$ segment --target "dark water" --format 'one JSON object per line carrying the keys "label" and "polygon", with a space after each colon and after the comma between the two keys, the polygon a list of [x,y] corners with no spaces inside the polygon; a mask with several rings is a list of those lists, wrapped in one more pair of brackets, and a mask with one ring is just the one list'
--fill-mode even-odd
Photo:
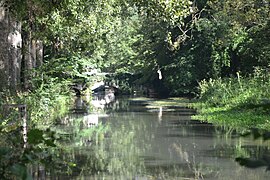
{"label": "dark water", "polygon": [[[101,105],[96,108],[86,104],[81,99],[77,99],[77,106],[73,109],[72,113],[68,116],[54,129],[62,138],[58,143],[66,150],[59,156],[66,161],[68,165],[63,170],[44,172],[43,176],[47,179],[132,179],[136,180],[169,179],[225,179],[223,180],[237,179],[241,180],[270,179],[270,171],[266,168],[270,168],[270,141],[259,136],[254,137],[254,133],[248,133],[244,136],[243,130],[236,130],[232,128],[216,126],[198,121],[191,120],[190,116],[195,113],[194,110],[183,107],[163,107],[149,108],[150,100],[139,100],[125,98],[121,99],[117,99],[114,104],[106,105]],[[92,111],[89,115],[89,107],[92,107]]]}

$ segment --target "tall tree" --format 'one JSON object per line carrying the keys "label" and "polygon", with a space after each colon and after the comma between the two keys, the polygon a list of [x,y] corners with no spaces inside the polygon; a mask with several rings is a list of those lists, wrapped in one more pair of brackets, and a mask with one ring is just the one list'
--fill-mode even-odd
{"label": "tall tree", "polygon": [[3,90],[10,90],[14,92],[18,89],[19,89],[20,84],[21,62],[21,49],[22,45],[21,30],[21,23],[17,21],[16,20],[9,11],[7,7],[6,8],[3,2],[1,2],[0,7],[0,75],[1,79],[0,84],[0,89]]}

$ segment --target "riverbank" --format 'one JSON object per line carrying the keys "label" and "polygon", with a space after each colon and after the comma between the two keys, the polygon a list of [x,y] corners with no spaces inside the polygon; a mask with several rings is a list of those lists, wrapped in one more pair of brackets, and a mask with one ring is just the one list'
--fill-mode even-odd
{"label": "riverbank", "polygon": [[[69,111],[69,105],[71,101],[72,93],[70,93],[69,87],[67,82],[63,82],[59,83],[52,80],[47,85],[43,84],[38,88],[34,90],[25,92],[18,92],[11,94],[7,92],[3,93],[2,91],[0,94],[0,177],[7,179],[31,179],[31,174],[28,170],[33,164],[39,164],[42,166],[51,166],[52,159],[59,159],[58,154],[63,153],[63,151],[55,142],[57,138],[50,128],[55,124],[57,120],[63,117]],[[59,165],[67,166],[65,161],[60,161]]]}
{"label": "riverbank", "polygon": [[212,78],[208,81],[202,81],[200,84],[200,94],[198,100],[190,105],[193,108],[197,109],[198,113],[197,115],[193,116],[193,119],[197,119],[228,126],[236,127],[253,128],[257,128],[261,129],[270,130],[270,115],[269,111],[270,107],[270,78],[267,71],[257,70],[252,76],[244,78],[239,75],[239,73],[237,77],[224,79],[219,78],[214,80]]}
{"label": "riverbank", "polygon": [[192,119],[200,120],[215,124],[229,126],[237,128],[255,128],[267,130],[270,130],[270,117],[263,109],[259,108],[242,109],[238,108],[216,107],[207,107],[205,103],[199,102],[191,104],[191,107],[197,109],[198,114],[193,116],[192,115]]}

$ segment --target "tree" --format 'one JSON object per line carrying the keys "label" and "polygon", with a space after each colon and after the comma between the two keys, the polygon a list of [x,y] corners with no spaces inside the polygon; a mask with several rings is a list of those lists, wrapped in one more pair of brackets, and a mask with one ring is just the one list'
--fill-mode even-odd
{"label": "tree", "polygon": [[1,75],[7,82],[4,81],[2,87],[11,90],[18,90],[22,88],[21,84],[24,83],[24,86],[27,90],[30,86],[30,81],[31,77],[25,72],[31,70],[37,66],[42,64],[43,56],[43,47],[42,42],[38,40],[38,36],[33,33],[38,32],[37,21],[36,17],[43,15],[49,11],[50,3],[40,0],[34,1],[30,0],[24,1],[6,0],[1,2],[0,6],[1,10],[1,23],[2,31],[3,35],[1,41],[3,46],[2,51],[2,58],[8,62],[4,63],[6,68],[3,68],[3,73]]}
{"label": "tree", "polygon": [[4,5],[5,4],[0,4],[0,60],[0,78],[1,76],[0,89],[1,91],[11,89],[9,90],[15,91],[19,88],[20,84],[21,62],[21,48],[22,44],[21,33],[21,23],[15,20],[15,19]]}

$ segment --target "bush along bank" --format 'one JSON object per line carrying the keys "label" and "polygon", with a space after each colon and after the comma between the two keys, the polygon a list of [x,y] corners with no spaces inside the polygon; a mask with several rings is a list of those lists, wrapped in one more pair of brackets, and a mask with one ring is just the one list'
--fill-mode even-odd
{"label": "bush along bank", "polygon": [[[49,79],[50,83],[43,84],[31,92],[17,93],[12,95],[6,92],[4,93],[0,93],[0,166],[0,176],[5,179],[32,179],[27,168],[33,164],[42,164],[50,167],[52,159],[57,158],[60,151],[56,146],[55,142],[56,138],[53,133],[49,128],[50,126],[54,124],[57,119],[62,117],[67,112],[71,98],[71,94],[68,86],[68,82],[59,82]],[[26,106],[27,138],[27,146],[22,135],[23,119],[21,113],[18,109],[19,104],[20,105]],[[63,165],[65,165],[63,160]]]}
{"label": "bush along bank", "polygon": [[194,119],[205,120],[212,123],[217,123],[223,125],[238,127],[251,128],[256,128],[270,130],[270,76],[267,69],[261,69],[257,68],[251,76],[247,77],[243,77],[237,72],[237,77],[212,79],[208,80],[209,81],[204,80],[200,82],[199,86],[200,92],[198,101],[190,105],[198,110],[198,114],[192,117]]}

